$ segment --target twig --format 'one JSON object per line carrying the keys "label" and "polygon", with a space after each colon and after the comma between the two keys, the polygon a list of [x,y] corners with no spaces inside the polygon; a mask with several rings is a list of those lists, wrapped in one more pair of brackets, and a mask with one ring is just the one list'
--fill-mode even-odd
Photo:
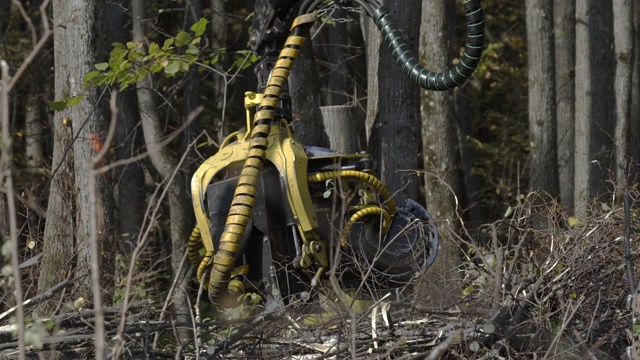
{"label": "twig", "polygon": [[9,82],[7,88],[7,93],[11,90],[23,73],[47,42],[52,34],[52,30],[50,29],[47,11],[48,4],[50,3],[50,0],[45,0],[39,8],[40,14],[42,21],[44,31],[42,36],[22,63],[16,72],[13,77]]}
{"label": "twig", "polygon": [[624,236],[625,248],[625,258],[629,284],[630,292],[630,296],[635,296],[637,290],[635,286],[635,282],[634,278],[632,261],[630,245],[630,201],[631,201],[629,191],[627,190],[624,196],[624,220],[625,232]]}
{"label": "twig", "polygon": [[493,298],[492,311],[496,311],[500,308],[502,290],[503,276],[503,253],[498,239],[497,230],[495,223],[491,224],[493,248],[495,253],[496,262],[494,272],[494,283]]}
{"label": "twig", "polygon": [[[181,261],[180,270],[179,268],[176,275],[174,278],[171,286],[163,304],[160,314],[159,319],[163,320],[165,314],[170,302],[173,297],[173,293],[177,287],[177,284],[180,277],[179,274],[181,269],[186,261],[188,253],[188,250],[185,250]],[[159,338],[159,334],[156,334],[153,344],[153,349],[155,349],[157,345]]]}
{"label": "twig", "polygon": [[89,239],[91,256],[91,272],[93,303],[95,312],[95,355],[97,360],[104,359],[105,340],[104,319],[102,300],[102,293],[100,283],[101,274],[100,269],[100,247],[98,243],[97,196],[97,184],[96,180],[97,172],[96,168],[109,150],[110,144],[114,137],[117,121],[117,111],[116,100],[117,92],[112,92],[110,101],[111,119],[107,136],[102,147],[98,153],[89,159],[87,166],[89,174],[88,178],[89,198],[90,226],[90,235]]}
{"label": "twig", "polygon": [[441,358],[453,344],[457,343],[463,335],[463,330],[459,329],[454,332],[444,341],[436,346],[429,354],[424,360],[437,360]]}
{"label": "twig", "polygon": [[[49,298],[59,291],[63,289],[69,285],[69,281],[66,279],[51,288],[47,290],[43,293],[36,296],[30,299],[25,300],[22,304],[23,307],[35,305]],[[19,307],[17,305],[0,314],[0,321],[6,317],[14,312]]]}
{"label": "twig", "polygon": [[19,353],[18,358],[21,360],[25,358],[24,327],[24,318],[23,297],[21,277],[19,266],[19,247],[17,235],[17,225],[16,220],[17,214],[13,189],[13,181],[11,168],[13,160],[9,118],[9,101],[10,81],[8,65],[5,60],[0,60],[0,64],[2,75],[0,82],[0,119],[2,131],[2,142],[0,146],[2,149],[0,157],[0,174],[2,178],[2,182],[6,192],[9,222],[11,258],[11,264],[12,274],[14,278],[14,291],[15,299],[17,303],[16,314],[18,325],[18,337]]}

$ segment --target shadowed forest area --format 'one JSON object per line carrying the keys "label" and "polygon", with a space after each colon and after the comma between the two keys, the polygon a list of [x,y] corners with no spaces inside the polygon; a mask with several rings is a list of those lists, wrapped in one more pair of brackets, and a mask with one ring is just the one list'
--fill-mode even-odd
{"label": "shadowed forest area", "polygon": [[[241,0],[0,0],[0,230],[3,234],[0,262],[0,359],[270,359],[640,359],[640,0],[480,0],[484,17],[479,20],[475,0],[349,0],[334,1]],[[425,85],[448,91],[425,90],[411,72],[417,59],[427,69],[449,75],[426,75]],[[408,247],[394,248],[393,231],[417,236]],[[251,190],[246,190],[245,167],[258,168]],[[307,7],[316,11],[313,19],[291,21]],[[483,48],[477,67],[468,65]]]}

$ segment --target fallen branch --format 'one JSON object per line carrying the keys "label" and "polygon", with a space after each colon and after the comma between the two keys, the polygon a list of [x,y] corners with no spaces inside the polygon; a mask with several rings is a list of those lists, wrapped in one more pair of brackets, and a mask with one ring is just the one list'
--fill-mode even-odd
{"label": "fallen branch", "polygon": [[[61,282],[51,288],[47,290],[43,293],[36,296],[30,299],[28,299],[22,302],[23,307],[36,305],[49,298],[69,285],[69,281],[65,279]],[[10,315],[17,310],[18,306],[17,304],[1,314],[0,315],[0,320],[1,320]]]}

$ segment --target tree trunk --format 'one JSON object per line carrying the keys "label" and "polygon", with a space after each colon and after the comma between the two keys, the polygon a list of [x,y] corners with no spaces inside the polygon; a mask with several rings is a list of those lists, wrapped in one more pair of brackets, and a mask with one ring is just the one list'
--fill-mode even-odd
{"label": "tree trunk", "polygon": [[633,0],[619,0],[613,8],[614,28],[614,45],[617,64],[615,72],[615,142],[616,154],[615,158],[616,192],[618,199],[622,200],[628,183],[629,149],[628,145],[631,104],[632,79],[634,62],[634,23]]}
{"label": "tree trunk", "polygon": [[357,120],[357,107],[353,106],[325,106],[320,108],[323,118],[324,127],[329,139],[329,147],[337,152],[345,154],[352,154],[358,152],[358,130],[359,126]]}
{"label": "tree trunk", "polygon": [[[401,70],[386,44],[379,47],[379,65],[377,74],[372,75],[378,77],[379,94],[376,114],[368,146],[375,166],[382,182],[386,184],[394,196],[398,204],[403,205],[407,199],[416,199],[420,180],[416,173],[420,167],[419,160],[421,142],[420,133],[420,91],[417,85],[407,80],[406,76]],[[420,12],[420,1],[392,0],[386,0],[385,4],[412,46],[412,51],[417,55],[417,46],[419,34]],[[369,84],[369,90],[376,85]]]}
{"label": "tree trunk", "polygon": [[[35,173],[44,165],[42,141],[42,122],[40,118],[40,111],[37,97],[35,95],[31,95],[26,102],[25,111],[25,151],[28,167],[30,172]],[[32,85],[32,90],[37,87]]]}
{"label": "tree trunk", "polygon": [[[459,173],[460,169],[460,158],[458,148],[454,93],[449,91],[445,92],[423,91],[421,104],[422,118],[422,143],[425,174],[425,186],[426,202],[428,209],[437,222],[441,242],[437,260],[430,270],[427,287],[430,305],[434,307],[447,307],[456,301],[455,295],[459,286],[456,268],[459,263],[458,247],[452,240],[452,233],[457,227],[457,196],[461,188]],[[455,3],[449,0],[422,1],[422,22],[420,30],[420,59],[431,71],[442,71],[450,66],[452,58],[450,39],[454,38],[450,20],[455,17]],[[447,289],[446,293],[440,290]]]}
{"label": "tree trunk", "polygon": [[307,43],[301,47],[299,58],[295,61],[289,77],[289,92],[292,100],[293,128],[297,136],[303,144],[324,147],[329,147],[329,140],[325,132],[323,122],[322,115],[319,108],[321,104],[320,86],[311,39],[307,39]]}
{"label": "tree trunk", "polygon": [[[132,162],[116,169],[114,175],[115,179],[114,184],[115,201],[114,222],[115,229],[114,233],[117,240],[119,249],[124,253],[130,253],[135,246],[144,217],[146,198],[144,191],[144,175],[140,162]],[[117,94],[116,105],[118,110],[117,125],[114,141],[116,160],[125,160],[131,158],[140,149],[141,135],[137,129],[140,117],[137,108],[137,103],[134,90],[129,89]],[[111,51],[112,43],[116,42],[125,43],[131,40],[130,29],[130,15],[118,5],[107,3],[105,7],[105,41],[103,53],[107,54]]]}
{"label": "tree trunk", "polygon": [[576,27],[575,16],[576,0],[563,0],[554,2],[554,9],[555,75],[556,117],[557,122],[556,141],[557,141],[559,189],[561,201],[566,209],[574,209],[574,180],[575,120],[575,32]]}
{"label": "tree trunk", "polygon": [[365,130],[367,143],[369,142],[374,123],[379,111],[379,83],[378,72],[380,59],[379,53],[380,53],[382,41],[380,31],[372,20],[367,16],[363,14],[363,31],[365,39],[366,48],[367,70],[367,111],[365,121]]}
{"label": "tree trunk", "polygon": [[527,45],[528,67],[528,88],[529,138],[532,149],[530,153],[530,190],[534,191],[541,190],[554,197],[558,197],[559,189],[557,167],[555,89],[553,15],[553,0],[531,0],[526,2]]}
{"label": "tree trunk", "polygon": [[576,2],[576,76],[575,83],[576,89],[575,116],[575,158],[574,199],[576,212],[580,217],[586,214],[588,203],[598,195],[602,195],[607,191],[605,184],[607,172],[610,170],[613,132],[613,72],[615,66],[612,48],[606,44],[613,44],[612,32],[612,2],[597,0],[585,0]]}
{"label": "tree trunk", "polygon": [[[54,123],[53,177],[50,189],[48,215],[45,227],[45,244],[38,286],[39,292],[43,292],[66,277],[73,268],[74,284],[73,296],[90,300],[92,296],[90,271],[92,260],[89,241],[91,232],[89,212],[89,161],[102,146],[106,127],[106,118],[97,103],[99,95],[95,87],[82,88],[84,75],[93,69],[95,62],[95,53],[92,36],[95,32],[97,1],[65,1],[57,0],[53,2],[54,37],[55,77],[56,100],[84,94],[84,99],[77,105],[56,113]],[[100,177],[97,181],[97,230],[101,247],[110,248],[111,195],[107,177]],[[107,288],[110,278],[111,260],[109,251],[101,251],[106,255],[99,259],[104,276],[103,288]],[[47,312],[51,307],[44,305],[39,313]],[[72,262],[75,258],[75,269]]]}
{"label": "tree trunk", "polygon": [[[168,187],[168,197],[171,223],[170,227],[171,241],[171,255],[172,276],[178,278],[178,284],[182,284],[186,274],[182,270],[180,266],[193,221],[193,213],[189,201],[189,197],[183,175],[179,171],[174,177],[174,172],[179,166],[178,160],[167,147],[160,146],[164,135],[154,96],[152,78],[148,76],[140,81],[137,86],[137,97],[145,143],[152,163],[154,167]],[[142,20],[145,16],[144,0],[133,0],[132,5],[133,29],[133,41],[144,43],[145,33]],[[175,291],[172,299],[177,321],[184,322],[190,321],[188,305],[185,292]],[[188,329],[180,332],[181,336],[180,343],[187,341],[191,333]]]}
{"label": "tree trunk", "polygon": [[[99,9],[98,1],[60,1],[60,20],[67,25],[65,48],[68,52],[68,61],[64,65],[69,66],[68,88],[72,97],[84,92],[84,100],[69,110],[73,130],[77,138],[73,143],[74,177],[76,192],[76,244],[77,258],[76,279],[77,295],[89,300],[92,286],[90,272],[92,259],[90,249],[91,220],[89,214],[90,192],[94,190],[89,188],[89,161],[103,148],[107,125],[107,118],[99,104],[100,94],[97,87],[93,86],[83,88],[84,75],[93,70],[96,62],[95,44],[96,13]],[[112,203],[111,184],[106,173],[96,179],[96,208],[98,241],[104,249],[113,249],[109,243],[113,239],[110,235],[112,219]],[[100,261],[104,288],[108,287],[112,274],[112,265],[111,251],[99,252],[104,255]]]}
{"label": "tree trunk", "polygon": [[635,178],[630,180],[637,182],[640,175],[640,0],[635,0],[634,9],[634,15],[635,35],[634,40],[635,44],[634,55],[634,65],[632,87],[631,114],[629,132],[629,154],[631,162],[630,173],[635,174]]}

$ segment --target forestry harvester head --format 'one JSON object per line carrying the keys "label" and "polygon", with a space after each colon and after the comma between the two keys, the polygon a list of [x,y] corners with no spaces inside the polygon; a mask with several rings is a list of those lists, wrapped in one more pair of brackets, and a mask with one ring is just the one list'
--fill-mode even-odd
{"label": "forestry harvester head", "polygon": [[[445,72],[431,72],[419,64],[385,6],[377,0],[257,0],[250,45],[262,58],[256,69],[259,84],[257,93],[245,93],[246,129],[230,134],[221,144],[218,152],[204,162],[194,174],[191,186],[197,224],[188,243],[189,260],[197,267],[197,281],[205,281],[210,300],[215,303],[228,296],[237,297],[248,288],[261,294],[267,302],[287,303],[293,299],[308,299],[312,288],[326,279],[333,268],[344,291],[361,288],[363,283],[369,283],[368,289],[403,289],[434,262],[438,248],[438,236],[432,217],[422,205],[410,200],[398,208],[389,189],[375,176],[367,153],[343,154],[324,148],[303,146],[292,133],[290,99],[287,93],[287,78],[311,27],[318,18],[316,10],[319,6],[358,6],[374,21],[398,63],[410,80],[428,90],[447,90],[459,86],[469,78],[480,61],[484,38],[483,12],[478,0],[468,0],[464,3],[467,21],[467,41],[465,53],[456,66]],[[356,290],[355,297],[363,296]]]}

